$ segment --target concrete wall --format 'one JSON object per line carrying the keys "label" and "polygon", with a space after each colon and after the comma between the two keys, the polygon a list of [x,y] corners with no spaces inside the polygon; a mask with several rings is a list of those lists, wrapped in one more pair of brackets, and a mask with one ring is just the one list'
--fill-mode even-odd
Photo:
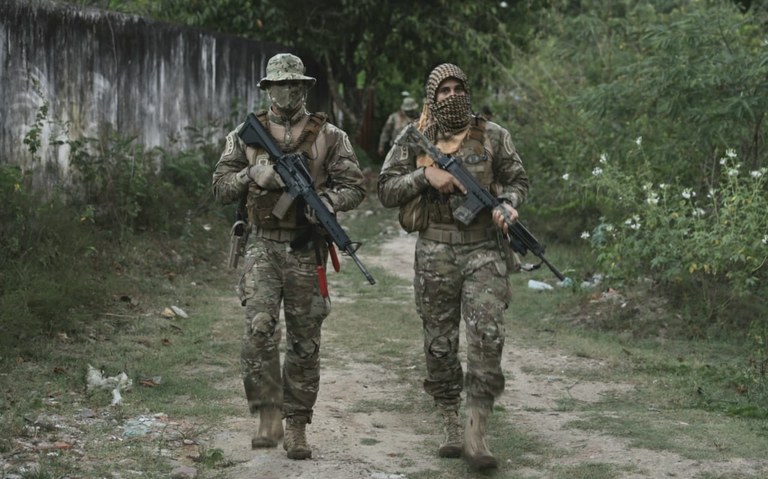
{"label": "concrete wall", "polygon": [[[241,112],[265,105],[263,92],[255,86],[263,76],[268,57],[283,50],[277,44],[260,43],[185,27],[156,22],[142,18],[68,6],[40,0],[1,0],[0,8],[0,162],[20,165],[25,171],[32,172],[37,186],[49,186],[67,176],[69,147],[49,145],[50,141],[60,137],[65,126],[70,138],[97,137],[109,124],[123,136],[134,137],[148,147],[176,145],[183,147],[186,140],[185,127],[222,123],[236,109]],[[49,108],[42,132],[42,147],[37,160],[23,143],[25,136],[33,129],[40,106],[47,101]],[[312,62],[307,60],[308,72],[319,78],[316,90],[323,91],[325,82]]]}

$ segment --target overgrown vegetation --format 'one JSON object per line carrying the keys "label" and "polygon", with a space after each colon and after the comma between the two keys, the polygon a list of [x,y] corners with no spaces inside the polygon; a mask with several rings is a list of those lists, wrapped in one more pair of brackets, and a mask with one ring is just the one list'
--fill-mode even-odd
{"label": "overgrown vegetation", "polygon": [[575,13],[549,10],[550,25],[531,46],[532,53],[520,53],[498,98],[497,110],[511,127],[533,182],[532,197],[524,212],[537,231],[545,231],[562,242],[575,243],[589,234],[598,272],[610,275],[612,284],[629,286],[649,280],[658,285],[657,291],[675,300],[686,320],[696,321],[707,335],[734,326],[745,332],[752,321],[764,325],[768,253],[765,174],[768,163],[765,116],[768,111],[768,55],[765,48],[765,7],[755,3],[746,12],[730,2],[616,1],[611,8],[583,8]]}
{"label": "overgrown vegetation", "polygon": [[[548,257],[576,279],[574,296],[560,306],[568,319],[551,318],[530,334],[538,339],[576,325],[581,337],[567,336],[576,355],[605,358],[618,365],[614,374],[639,375],[645,396],[697,418],[701,410],[763,421],[768,417],[768,308],[766,304],[768,247],[766,121],[768,98],[765,6],[754,2],[748,10],[726,1],[621,1],[604,8],[604,2],[549,2],[547,9],[533,1],[525,8],[542,14],[541,22],[512,35],[508,13],[469,2],[452,13],[479,16],[468,30],[428,53],[416,54],[423,43],[406,40],[415,31],[428,35],[433,11],[424,5],[410,15],[391,9],[397,28],[388,41],[363,28],[355,40],[366,39],[343,59],[318,51],[319,59],[337,66],[345,95],[375,87],[381,99],[404,88],[420,92],[425,74],[437,59],[458,62],[473,74],[475,106],[488,101],[498,121],[511,130],[533,182],[532,197],[521,213],[550,246]],[[73,177],[42,194],[32,188],[31,172],[0,164],[0,360],[7,365],[42,361],[53,356],[76,368],[83,365],[74,345],[149,327],[136,319],[177,293],[168,285],[190,268],[212,268],[223,246],[203,230],[203,217],[216,221],[230,212],[211,205],[210,176],[220,145],[210,139],[223,130],[222,124],[187,129],[196,146],[190,150],[149,149],[105,126],[100,138],[72,138],[43,102],[24,142],[32,156],[40,155],[45,128],[54,127],[56,143],[68,146]],[[215,28],[229,2],[211,2],[195,20],[184,16],[201,2],[132,2],[148,11],[167,8],[162,17]],[[349,318],[350,342],[364,346],[383,364],[402,360],[397,340],[381,347]],[[605,276],[601,286],[625,292],[630,307],[600,305],[577,285],[597,273]],[[644,415],[637,424],[596,418],[572,423],[574,428],[612,432],[647,429]],[[613,477],[613,468],[603,464],[582,464],[556,472],[562,476]],[[535,318],[558,305],[525,295],[514,313]],[[162,361],[126,346],[108,367],[118,370],[125,361]],[[12,400],[0,399],[0,411],[36,411],[42,400]],[[348,309],[361,316],[375,303],[376,292],[365,290]],[[376,244],[379,224],[350,224],[356,236]],[[24,420],[3,415],[2,429],[22,433]],[[376,2],[352,5],[344,12],[368,15]],[[255,10],[235,20],[258,26],[262,12]],[[299,27],[288,22],[267,28],[285,35]],[[279,18],[286,7],[265,5],[269,19]],[[15,398],[33,394],[33,383],[13,390]],[[398,285],[384,278],[375,291],[392,292]],[[221,462],[220,450],[202,453],[205,462]],[[0,453],[14,447],[8,438],[0,438]],[[397,95],[391,105],[382,100],[381,114],[397,107]],[[766,437],[761,421],[754,428],[755,437]],[[461,18],[449,18],[446,24],[458,29]],[[62,391],[80,382],[70,377]],[[184,392],[176,383],[167,394]],[[131,2],[109,2],[113,8]]]}
{"label": "overgrown vegetation", "polygon": [[[80,331],[103,313],[105,306],[114,302],[117,291],[131,291],[135,244],[148,240],[137,235],[145,233],[160,245],[162,241],[195,240],[189,218],[211,215],[210,173],[217,155],[211,151],[218,147],[208,138],[201,138],[201,129],[189,129],[198,146],[190,150],[173,152],[160,149],[149,149],[109,129],[103,138],[70,138],[65,125],[48,116],[47,106],[44,102],[24,143],[42,166],[42,161],[38,156],[43,128],[58,132],[52,143],[68,145],[72,180],[62,181],[46,192],[32,190],[33,171],[21,172],[19,168],[9,165],[0,165],[0,201],[4,205],[0,214],[0,311],[0,349],[18,354],[36,354],[36,338]],[[172,263],[175,269],[193,264],[200,245],[189,244],[187,251],[146,256],[159,262],[152,267],[162,271]]]}

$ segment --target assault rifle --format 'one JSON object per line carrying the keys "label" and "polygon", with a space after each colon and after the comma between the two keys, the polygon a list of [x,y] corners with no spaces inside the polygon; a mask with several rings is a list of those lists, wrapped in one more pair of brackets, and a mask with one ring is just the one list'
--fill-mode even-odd
{"label": "assault rifle", "polygon": [[[496,198],[473,177],[466,169],[459,158],[442,154],[413,124],[409,124],[405,129],[406,138],[410,140],[431,157],[443,169],[450,173],[465,186],[467,193],[467,198],[465,202],[453,211],[453,215],[456,219],[466,225],[470,224],[477,214],[486,207],[492,210],[502,203]],[[502,207],[500,210],[508,226],[507,238],[513,250],[522,255],[530,251],[543,262],[532,269],[540,267],[542,263],[547,265],[559,280],[564,281],[566,277],[544,257],[545,249],[522,223],[511,219],[507,210]]]}
{"label": "assault rifle", "polygon": [[294,198],[301,198],[314,211],[317,222],[341,251],[350,256],[371,285],[375,284],[375,280],[356,255],[361,243],[352,241],[336,220],[335,215],[329,211],[313,187],[313,180],[301,154],[284,154],[280,149],[255,115],[252,112],[238,132],[239,137],[249,146],[263,148],[275,161],[274,168],[282,180],[289,195]]}

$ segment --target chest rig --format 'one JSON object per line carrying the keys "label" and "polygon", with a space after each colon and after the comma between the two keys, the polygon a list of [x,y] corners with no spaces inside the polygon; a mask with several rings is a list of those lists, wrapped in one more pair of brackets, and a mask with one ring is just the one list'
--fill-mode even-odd
{"label": "chest rig", "polygon": [[[479,116],[473,116],[470,122],[470,128],[464,140],[456,152],[450,155],[460,158],[467,171],[473,175],[481,185],[490,189],[493,179],[493,161],[485,147],[485,134],[486,120]],[[429,214],[429,224],[455,228],[460,230],[473,229],[485,229],[490,225],[491,212],[484,210],[480,212],[470,225],[464,225],[455,220],[453,216],[453,210],[459,206],[465,200],[461,194],[443,195],[433,189],[428,192],[427,206]]]}
{"label": "chest rig", "polygon": [[[253,183],[249,188],[247,200],[247,209],[250,223],[258,228],[266,230],[279,229],[287,229],[292,230],[301,226],[297,224],[298,214],[292,204],[282,204],[291,201],[289,196],[281,190],[266,191],[259,188]],[[283,149],[283,153],[302,153],[308,160],[308,167],[314,178],[318,178],[318,170],[321,166],[312,155],[312,147],[321,129],[328,119],[324,113],[311,113],[308,117],[302,131],[291,144],[285,145],[281,140],[276,138],[276,142]],[[252,149],[247,155],[250,164],[261,164],[274,165],[275,160],[259,149]],[[267,111],[261,111],[256,116],[265,128],[270,132]],[[279,208],[286,210],[280,219],[273,213],[280,202]]]}

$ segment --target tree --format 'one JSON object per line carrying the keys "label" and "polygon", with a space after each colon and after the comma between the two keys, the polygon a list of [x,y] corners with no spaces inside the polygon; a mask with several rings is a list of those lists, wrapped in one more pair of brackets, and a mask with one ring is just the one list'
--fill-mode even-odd
{"label": "tree", "polygon": [[[405,89],[421,92],[428,70],[442,62],[458,63],[469,74],[474,93],[482,97],[496,78],[496,73],[510,64],[513,50],[524,46],[534,31],[534,14],[546,3],[542,0],[499,2],[494,1],[450,2],[443,0],[420,2],[397,0],[306,0],[287,2],[280,0],[109,0],[81,0],[81,2],[144,15],[165,21],[178,22],[264,41],[276,42],[293,48],[321,63],[327,70],[331,97],[344,114],[346,128],[355,136],[373,105],[361,99],[372,97],[371,92],[398,92]],[[399,95],[389,95],[374,103],[378,109],[377,120],[382,122],[388,113],[399,106]]]}

